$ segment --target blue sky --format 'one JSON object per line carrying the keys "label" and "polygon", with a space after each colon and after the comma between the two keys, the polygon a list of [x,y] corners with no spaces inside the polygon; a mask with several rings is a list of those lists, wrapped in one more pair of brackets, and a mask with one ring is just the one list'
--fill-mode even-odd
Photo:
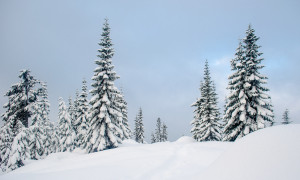
{"label": "blue sky", "polygon": [[[155,128],[156,119],[160,117],[168,126],[170,140],[174,140],[183,135],[188,135],[191,127],[190,122],[193,118],[193,110],[190,106],[200,95],[199,89],[200,81],[203,77],[203,71],[205,58],[209,63],[213,80],[215,81],[221,109],[226,94],[227,78],[230,73],[229,61],[233,56],[238,45],[238,41],[245,36],[245,31],[250,23],[256,31],[256,35],[260,37],[258,43],[265,59],[262,63],[267,66],[261,72],[269,77],[268,85],[277,121],[281,121],[281,117],[285,108],[290,109],[290,117],[295,123],[299,123],[300,110],[300,96],[299,73],[300,61],[299,57],[300,47],[300,0],[275,1],[216,0],[208,1],[199,0],[133,1],[62,1],[54,0],[50,1],[28,0],[21,1],[9,0],[0,0],[0,98],[1,105],[7,102],[7,98],[3,96],[13,83],[18,81],[19,69],[30,69],[35,77],[48,83],[49,98],[51,105],[51,121],[57,121],[58,97],[63,97],[66,101],[70,95],[74,97],[76,89],[81,89],[81,82],[84,77],[91,85],[91,78],[96,67],[94,63],[97,53],[99,39],[104,18],[109,18],[111,29],[111,37],[116,51],[113,61],[117,74],[122,77],[116,82],[118,87],[122,86],[128,103],[129,119],[131,126],[139,107],[143,108],[146,137],[150,140],[150,134]],[[0,114],[5,110],[0,106]]]}

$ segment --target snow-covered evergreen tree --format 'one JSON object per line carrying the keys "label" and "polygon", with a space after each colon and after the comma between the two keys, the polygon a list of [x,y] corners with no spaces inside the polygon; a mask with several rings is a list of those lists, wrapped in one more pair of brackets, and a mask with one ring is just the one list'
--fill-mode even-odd
{"label": "snow-covered evergreen tree", "polygon": [[24,126],[28,127],[28,121],[32,114],[32,106],[37,99],[37,95],[38,91],[35,87],[39,82],[31,75],[29,70],[22,70],[19,76],[21,82],[15,83],[17,84],[12,85],[11,89],[4,95],[8,97],[8,102],[2,107],[6,108],[6,112],[2,114],[2,119],[3,117],[4,124],[0,131],[0,159],[1,167],[4,171],[6,169],[10,157],[12,145],[14,138],[23,130]]}
{"label": "snow-covered evergreen tree", "polygon": [[65,103],[62,98],[59,98],[59,133],[60,143],[59,141],[60,146],[60,150],[61,152],[68,151],[72,151],[74,148],[74,144],[73,129],[70,116],[67,110]]}
{"label": "snow-covered evergreen tree", "polygon": [[120,123],[120,127],[123,132],[123,139],[129,139],[131,136],[131,131],[129,127],[127,112],[127,102],[125,100],[122,90],[120,91],[120,95],[116,97],[116,101],[119,103],[119,107],[121,111],[122,115],[122,121]]}
{"label": "snow-covered evergreen tree", "polygon": [[162,142],[162,125],[161,120],[159,117],[157,120],[155,133],[156,141],[158,142]]}
{"label": "snow-covered evergreen tree", "polygon": [[134,132],[135,137],[135,141],[139,143],[144,143],[144,131],[143,118],[142,109],[140,108],[138,113],[136,117],[135,124],[135,134]]}
{"label": "snow-covered evergreen tree", "polygon": [[[78,118],[78,114],[77,114],[79,106],[79,97],[80,95],[78,90],[77,88],[75,95],[75,99],[73,103],[74,117],[74,124],[75,122]],[[74,127],[76,131],[76,127],[74,125]]]}
{"label": "snow-covered evergreen tree", "polygon": [[235,57],[232,61],[231,65],[234,72],[229,78],[228,89],[232,92],[228,97],[227,110],[224,118],[228,120],[224,129],[224,135],[223,140],[228,141],[233,141],[250,133],[259,129],[266,127],[267,122],[272,123],[274,115],[273,116],[272,106],[270,102],[270,97],[266,93],[268,89],[262,86],[267,83],[267,77],[260,74],[259,72],[264,66],[260,64],[263,59],[259,57],[263,54],[258,51],[259,47],[256,43],[259,38],[254,34],[254,30],[250,25],[246,32],[246,36],[243,40],[244,45],[240,43],[235,55]]}
{"label": "snow-covered evergreen tree", "polygon": [[87,91],[87,87],[86,82],[87,81],[83,80],[82,85],[82,90],[78,98],[77,103],[78,103],[77,106],[76,116],[77,118],[75,122],[74,123],[76,134],[76,146],[79,147],[83,147],[85,143],[85,139],[88,129],[88,115],[89,107],[87,97],[88,96]]}
{"label": "snow-covered evergreen tree", "polygon": [[51,153],[51,144],[52,139],[51,139],[53,131],[54,126],[49,120],[50,104],[48,100],[48,97],[47,86],[45,83],[41,82],[42,88],[39,89],[38,94],[38,98],[36,102],[34,104],[32,109],[33,113],[32,118],[32,126],[29,127],[28,130],[32,136],[29,143],[31,148],[31,158],[34,159],[39,159]]}
{"label": "snow-covered evergreen tree", "polygon": [[9,171],[14,170],[20,167],[24,166],[24,160],[29,159],[30,159],[30,154],[29,141],[28,139],[30,135],[28,132],[27,128],[23,128],[23,129],[14,139],[12,144],[11,149],[5,170]]}
{"label": "snow-covered evergreen tree", "polygon": [[87,152],[91,152],[100,151],[105,149],[114,148],[118,146],[121,141],[123,137],[123,133],[120,127],[120,120],[122,116],[119,105],[116,100],[116,96],[120,94],[119,90],[114,86],[114,81],[119,78],[114,70],[114,66],[112,64],[112,58],[114,54],[114,50],[112,47],[112,43],[110,37],[110,29],[107,18],[104,24],[102,35],[101,33],[102,38],[99,44],[102,48],[97,51],[101,54],[97,56],[101,59],[94,62],[99,66],[94,70],[94,75],[91,79],[95,82],[92,85],[93,88],[90,92],[92,96],[90,102],[91,106],[90,113],[90,125],[89,130],[87,135],[85,149],[86,147]]}
{"label": "snow-covered evergreen tree", "polygon": [[53,132],[51,138],[51,153],[53,153],[60,152],[61,148],[60,143],[60,134],[59,127],[55,126],[54,125]]}
{"label": "snow-covered evergreen tree", "polygon": [[27,129],[27,135],[28,147],[30,154],[30,159],[32,159],[37,160],[43,158],[45,155],[46,157],[45,148],[45,143],[47,139],[46,139],[47,137],[45,133],[45,129],[41,123],[39,122],[31,126]]}
{"label": "snow-covered evergreen tree", "polygon": [[70,115],[71,121],[73,124],[75,117],[75,113],[76,113],[74,105],[74,103],[71,96],[68,98],[68,105],[67,110],[69,115]]}
{"label": "snow-covered evergreen tree", "polygon": [[290,122],[289,113],[288,109],[286,109],[283,114],[282,119],[282,121],[283,119],[282,124],[289,124],[293,122],[291,120]]}
{"label": "snow-covered evergreen tree", "polygon": [[30,70],[22,70],[20,75],[19,76],[20,80],[21,79],[19,83],[14,84],[9,91],[4,95],[8,97],[8,103],[4,104],[4,108],[6,108],[6,112],[2,115],[4,123],[5,122],[12,121],[13,131],[17,132],[16,127],[17,121],[21,121],[24,126],[28,128],[28,121],[32,114],[31,109],[31,105],[36,101],[37,97],[37,91],[35,88],[35,86],[38,82],[34,77],[30,75]]}
{"label": "snow-covered evergreen tree", "polygon": [[199,88],[201,95],[201,97],[197,99],[197,101],[190,106],[197,108],[194,111],[194,118],[191,122],[192,127],[191,132],[193,136],[194,139],[198,139],[200,137],[198,137],[199,135],[201,122],[200,119],[203,113],[202,109],[201,111],[202,105],[203,102],[204,104],[204,99],[202,98],[203,94],[202,87],[203,87],[203,83],[201,80],[200,85],[200,90]]}
{"label": "snow-covered evergreen tree", "polygon": [[162,137],[161,135],[162,140],[160,141],[164,142],[168,140],[167,126],[163,123],[162,126]]}
{"label": "snow-covered evergreen tree", "polygon": [[[11,149],[12,144],[14,139],[17,133],[18,135],[22,130],[23,128],[24,130],[24,126],[21,121],[16,121],[17,124],[15,125],[14,126],[12,121],[8,121],[1,127],[0,132],[0,166],[3,172],[4,171],[8,168],[7,167],[8,161],[10,157]],[[13,126],[18,128],[14,128],[18,130],[17,132],[13,131],[14,130]]]}
{"label": "snow-covered evergreen tree", "polygon": [[156,143],[156,139],[154,133],[152,131],[151,136],[151,141],[152,145],[154,143]]}
{"label": "snow-covered evergreen tree", "polygon": [[196,106],[199,105],[199,107],[196,107],[194,119],[192,122],[193,127],[192,127],[191,131],[193,134],[194,139],[198,141],[217,141],[221,140],[221,129],[220,131],[221,126],[219,122],[218,122],[220,119],[220,115],[219,110],[217,106],[217,95],[215,91],[215,87],[211,79],[209,69],[208,63],[206,60],[205,64],[204,75],[204,80],[202,84],[201,82],[200,92],[201,90],[201,98],[196,101],[192,106]]}

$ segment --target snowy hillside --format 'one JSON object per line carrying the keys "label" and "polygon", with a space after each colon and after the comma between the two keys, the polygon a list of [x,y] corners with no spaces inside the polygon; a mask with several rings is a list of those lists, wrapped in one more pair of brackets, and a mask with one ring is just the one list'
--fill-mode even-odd
{"label": "snowy hillside", "polygon": [[300,179],[300,125],[287,125],[283,126],[278,126],[257,131],[241,139],[234,143],[222,142],[206,142],[202,143],[196,142],[190,137],[182,137],[175,142],[168,142],[142,145],[138,144],[133,141],[125,141],[119,148],[90,154],[84,154],[79,151],[71,153],[66,152],[53,154],[42,160],[32,162],[28,162],[26,166],[9,173],[0,176],[0,179],[40,179],[44,180],[75,179],[178,179],[229,179],[233,180],[262,179]]}

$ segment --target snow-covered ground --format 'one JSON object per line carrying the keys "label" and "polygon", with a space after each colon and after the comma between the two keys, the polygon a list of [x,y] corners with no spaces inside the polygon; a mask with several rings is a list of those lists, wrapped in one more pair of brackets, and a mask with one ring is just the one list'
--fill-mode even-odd
{"label": "snow-covered ground", "polygon": [[28,179],[32,180],[37,179],[43,180],[76,179],[114,179],[118,180],[123,179],[195,179],[208,179],[221,180],[225,179],[236,180],[257,180],[261,179],[265,180],[300,179],[300,125],[287,125],[283,126],[277,126],[260,130],[245,137],[234,143],[224,142],[195,142],[191,137],[182,137],[174,142],[170,142],[151,144],[138,144],[130,140],[125,141],[119,148],[90,154],[85,154],[79,151],[52,154],[43,160],[29,162],[26,166],[9,173],[0,176],[0,179]]}

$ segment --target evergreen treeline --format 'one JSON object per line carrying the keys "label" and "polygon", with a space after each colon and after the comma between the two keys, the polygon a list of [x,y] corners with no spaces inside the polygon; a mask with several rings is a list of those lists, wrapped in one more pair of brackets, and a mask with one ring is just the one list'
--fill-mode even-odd
{"label": "evergreen treeline", "polygon": [[158,117],[156,125],[155,134],[152,133],[151,136],[151,143],[162,142],[164,142],[168,140],[167,127],[165,124],[166,123],[161,122],[161,119],[159,118]]}

